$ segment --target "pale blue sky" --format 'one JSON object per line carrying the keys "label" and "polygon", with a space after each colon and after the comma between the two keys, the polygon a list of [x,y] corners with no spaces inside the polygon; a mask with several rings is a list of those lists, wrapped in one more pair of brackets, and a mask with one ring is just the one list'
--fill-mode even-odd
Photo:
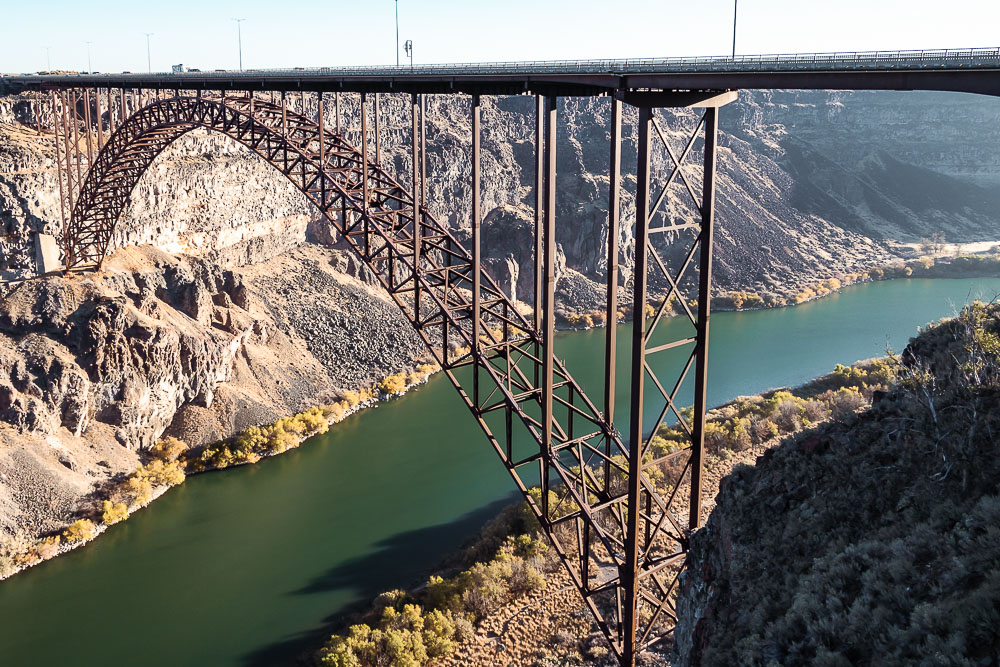
{"label": "pale blue sky", "polygon": [[[55,0],[43,3],[4,2],[0,72],[30,72],[46,68],[46,45],[54,68],[86,70],[89,39],[94,71],[146,71],[146,32],[152,32],[152,67],[159,72],[181,62],[200,69],[237,68],[237,25],[230,19],[242,17],[244,68],[395,63],[394,0],[243,2],[100,0],[89,2]],[[502,0],[498,2],[461,2],[457,0],[399,0],[400,52],[405,39],[414,40],[416,63],[575,58],[641,57],[726,54],[731,50],[733,0]],[[1000,45],[1000,0],[739,0],[738,53],[758,53],[994,46]]]}

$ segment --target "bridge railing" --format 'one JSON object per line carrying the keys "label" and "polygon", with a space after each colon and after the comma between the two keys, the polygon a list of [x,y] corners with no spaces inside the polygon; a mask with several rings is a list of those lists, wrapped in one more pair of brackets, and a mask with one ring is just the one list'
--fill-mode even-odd
{"label": "bridge railing", "polygon": [[[722,56],[586,60],[511,61],[429,64],[417,66],[359,66],[228,70],[151,73],[156,77],[208,79],[221,78],[231,80],[264,75],[291,76],[385,77],[390,76],[453,76],[547,74],[605,74],[729,72],[781,72],[805,70],[822,71],[957,69],[1000,68],[1000,47],[957,49],[837,52]],[[110,73],[96,76],[118,76]]]}
{"label": "bridge railing", "polygon": [[[867,51],[724,56],[620,59],[458,63],[432,64],[416,66],[360,66],[246,70],[241,74],[326,75],[362,76],[379,75],[503,74],[518,73],[611,73],[729,71],[783,71],[799,69],[834,69],[838,70],[911,68],[916,69],[948,67],[963,68],[987,67],[1000,65],[1000,47],[988,48],[894,51]],[[242,73],[218,72],[178,73],[177,77],[238,76]]]}

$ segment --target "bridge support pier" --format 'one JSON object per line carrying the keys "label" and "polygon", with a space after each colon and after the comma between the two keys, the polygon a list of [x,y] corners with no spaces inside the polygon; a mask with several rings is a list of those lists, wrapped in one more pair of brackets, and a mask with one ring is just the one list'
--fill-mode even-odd
{"label": "bridge support pier", "polygon": [[[628,459],[628,516],[623,583],[621,663],[632,666],[638,653],[657,639],[654,629],[658,619],[676,622],[673,597],[680,569],[675,567],[669,580],[657,573],[670,572],[663,564],[684,558],[689,532],[699,527],[702,519],[702,473],[706,414],[718,108],[735,98],[734,93],[692,100],[688,95],[634,94],[623,97],[638,108],[638,148],[634,276],[632,293],[633,313]],[[675,150],[657,118],[656,108],[673,106],[698,109],[702,116],[681,150]],[[654,436],[670,421],[688,446],[678,451],[661,452],[652,445]],[[656,200],[651,199],[654,142],[667,154],[666,176]],[[701,193],[692,186],[686,162],[699,138],[703,154]],[[662,318],[678,309],[691,330],[680,335],[657,330]],[[680,197],[688,204],[688,215],[660,213],[660,207],[672,189],[681,189]],[[650,358],[660,352],[686,357],[679,373],[662,372],[669,364],[650,363]],[[689,418],[679,406],[692,366],[694,370],[694,407]],[[667,470],[667,489],[657,494],[652,485],[643,486],[649,469]],[[687,500],[686,531],[676,510]],[[613,342],[608,338],[608,369],[612,368]],[[675,553],[661,551],[672,539],[677,545]],[[690,275],[692,266],[697,268],[697,277]],[[693,299],[687,298],[692,288],[696,293]],[[612,112],[613,138],[616,113]],[[670,251],[680,245],[682,253]],[[609,317],[613,302],[609,295]]]}

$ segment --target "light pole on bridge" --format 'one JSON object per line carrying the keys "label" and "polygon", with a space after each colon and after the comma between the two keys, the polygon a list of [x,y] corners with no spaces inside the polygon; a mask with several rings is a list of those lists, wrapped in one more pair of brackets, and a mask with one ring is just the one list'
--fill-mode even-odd
{"label": "light pole on bridge", "polygon": [[737,16],[738,10],[738,0],[734,0],[734,10],[733,33],[732,56],[733,61],[734,59],[735,61],[736,42]]}
{"label": "light pole on bridge", "polygon": [[151,67],[150,44],[150,37],[155,33],[144,33],[146,37],[147,45],[147,72],[151,73],[152,71]]}
{"label": "light pole on bridge", "polygon": [[233,18],[232,20],[237,23],[238,31],[238,39],[239,61],[239,70],[242,71],[243,70],[242,59],[242,52],[241,29],[241,23],[247,19],[244,18]]}
{"label": "light pole on bridge", "polygon": [[51,71],[50,52],[51,47],[47,46],[42,47],[46,53],[46,60],[47,66],[46,71]]}
{"label": "light pole on bridge", "polygon": [[92,41],[86,41],[85,44],[87,45],[88,73],[93,73],[92,67],[91,58],[91,47]]}
{"label": "light pole on bridge", "polygon": [[398,0],[395,0],[395,18],[396,40],[396,64],[397,68],[400,64],[399,51],[399,32],[398,9]]}

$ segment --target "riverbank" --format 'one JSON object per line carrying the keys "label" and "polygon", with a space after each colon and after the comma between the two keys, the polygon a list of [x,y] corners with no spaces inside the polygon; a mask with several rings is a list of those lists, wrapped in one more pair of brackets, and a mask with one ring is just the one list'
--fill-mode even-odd
{"label": "riverbank", "polygon": [[96,274],[45,277],[25,283],[0,299],[0,574],[23,568],[12,562],[40,547],[41,555],[65,552],[72,544],[52,544],[67,525],[91,515],[94,502],[114,480],[126,478],[146,462],[157,439],[174,437],[197,449],[230,438],[250,427],[269,424],[315,407],[334,404],[352,391],[375,385],[402,369],[413,370],[427,354],[423,343],[381,289],[349,274],[359,267],[343,263],[345,251],[309,244],[263,262],[230,270],[199,258],[176,256],[148,247],[118,249]]}
{"label": "riverbank", "polygon": [[271,424],[251,427],[224,441],[193,448],[172,436],[160,441],[151,449],[147,461],[126,477],[110,480],[91,495],[90,504],[76,512],[80,518],[16,551],[0,547],[0,582],[40,563],[83,546],[97,539],[110,527],[127,519],[138,510],[146,507],[173,487],[182,484],[189,475],[223,470],[237,466],[254,464],[294,449],[310,438],[322,434],[351,415],[389,399],[401,396],[413,388],[425,383],[439,368],[436,364],[424,363],[411,372],[401,372],[388,376],[372,386],[345,392],[340,401],[277,420]]}
{"label": "riverbank", "polygon": [[[785,292],[760,293],[742,290],[722,292],[713,297],[712,312],[741,312],[789,307],[813,301],[838,293],[844,288],[854,285],[900,279],[951,279],[1000,277],[1000,244],[972,244],[979,252],[949,256],[921,256],[850,273],[840,273]],[[562,314],[559,321],[567,327],[576,330],[583,330],[606,325],[604,311],[594,309]],[[668,317],[685,315],[684,309],[673,296],[663,314]],[[618,322],[630,320],[632,316],[631,307],[626,305],[617,312]],[[697,308],[697,299],[693,299],[686,305],[693,310]],[[656,310],[647,304],[647,316],[652,316]],[[626,304],[631,296],[623,294]]]}
{"label": "riverbank", "polygon": [[[613,664],[605,641],[560,562],[548,545],[527,505],[522,502],[507,507],[484,527],[476,540],[446,560],[449,566],[429,574],[426,584],[408,591],[392,590],[379,595],[368,610],[346,621],[315,656],[322,665],[377,665],[388,659],[413,660],[412,664],[446,666]],[[832,373],[790,390],[782,389],[736,399],[710,411],[706,437],[704,517],[711,512],[722,480],[739,464],[751,464],[773,447],[800,432],[828,422],[851,423],[860,411],[870,406],[874,393],[887,389],[896,375],[898,363],[893,357],[837,366]],[[655,459],[681,445],[683,434],[664,425],[650,443]],[[671,658],[669,645],[646,654],[643,665],[667,664]],[[655,472],[666,482],[676,471],[676,465],[663,465]],[[682,503],[676,510],[683,513],[687,507]],[[684,480],[679,497],[684,497]]]}

